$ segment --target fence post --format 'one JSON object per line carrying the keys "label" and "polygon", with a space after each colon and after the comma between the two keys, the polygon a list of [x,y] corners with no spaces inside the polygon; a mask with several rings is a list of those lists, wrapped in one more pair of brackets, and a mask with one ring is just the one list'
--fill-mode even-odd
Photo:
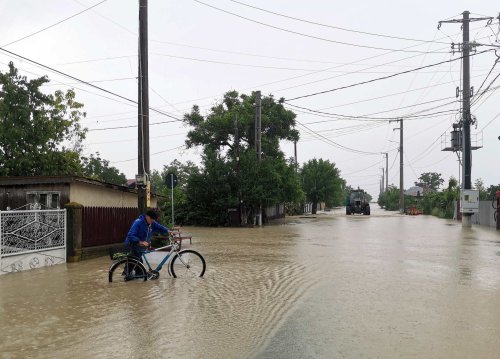
{"label": "fence post", "polygon": [[67,211],[66,215],[67,235],[66,249],[67,257],[67,262],[77,262],[81,260],[82,256],[82,211],[83,207],[80,203],[71,202],[64,205]]}

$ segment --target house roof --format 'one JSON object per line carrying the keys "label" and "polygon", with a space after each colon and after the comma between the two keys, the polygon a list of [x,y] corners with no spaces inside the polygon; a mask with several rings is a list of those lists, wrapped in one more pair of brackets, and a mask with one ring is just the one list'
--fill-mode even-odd
{"label": "house roof", "polygon": [[[130,188],[125,185],[118,185],[80,176],[10,176],[0,177],[0,187],[28,185],[45,184],[60,184],[83,183],[103,187],[125,192],[136,193],[138,191],[134,188]],[[156,197],[157,195],[153,193],[150,194]]]}

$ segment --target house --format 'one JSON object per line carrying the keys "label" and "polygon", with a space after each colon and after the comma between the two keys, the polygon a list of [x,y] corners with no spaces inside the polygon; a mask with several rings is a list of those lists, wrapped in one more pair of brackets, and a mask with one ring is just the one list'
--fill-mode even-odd
{"label": "house", "polygon": [[[75,176],[35,176],[31,177],[0,177],[0,210],[40,207],[41,209],[60,208],[64,208],[64,205],[69,202],[75,202],[87,207],[124,208],[137,207],[137,190],[128,186],[123,186],[107,183],[92,179]],[[157,208],[157,197],[152,194],[151,203],[151,208]]]}
{"label": "house", "polygon": [[405,191],[405,195],[411,196],[414,197],[421,197],[424,193],[424,188],[420,186],[415,186],[411,187]]}
{"label": "house", "polygon": [[[77,242],[74,248],[68,243],[68,256],[80,255],[83,249],[123,242],[131,224],[138,217],[138,194],[135,188],[107,183],[92,179],[75,176],[33,176],[31,177],[0,177],[0,211],[11,210],[39,210],[65,208],[69,204],[78,208],[77,232],[75,236]],[[158,208],[158,197],[152,193],[150,208]],[[68,229],[75,230],[70,222],[75,219],[68,220]],[[67,241],[71,240],[70,234]],[[73,218],[73,214],[67,218]]]}

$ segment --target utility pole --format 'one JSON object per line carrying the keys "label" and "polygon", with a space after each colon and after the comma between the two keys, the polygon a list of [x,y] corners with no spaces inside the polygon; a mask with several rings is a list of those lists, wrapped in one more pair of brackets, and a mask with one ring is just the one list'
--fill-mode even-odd
{"label": "utility pole", "polygon": [[[240,170],[240,162],[239,139],[239,131],[238,126],[237,115],[236,114],[233,121],[234,127],[234,137],[235,141],[234,148],[235,146],[236,166],[236,172],[238,191],[238,209],[239,219],[240,225],[246,224],[246,222],[243,218],[243,207],[241,191]],[[246,213],[245,216],[246,218]]]}
{"label": "utility pole", "polygon": [[295,140],[294,143],[294,157],[296,172],[298,171],[298,166],[297,149],[297,140]]}
{"label": "utility pole", "polygon": [[[463,37],[461,47],[462,53],[463,69],[462,108],[462,159],[463,163],[462,172],[462,185],[464,190],[472,189],[471,176],[471,165],[472,157],[471,144],[470,127],[473,122],[471,114],[470,105],[471,90],[470,81],[470,50],[477,45],[474,43],[470,43],[469,34],[469,26],[471,21],[476,21],[487,20],[490,24],[494,17],[469,18],[470,12],[465,10],[462,14],[462,19],[454,19],[439,22],[438,29],[440,28],[442,23],[462,23]],[[462,227],[472,227],[472,213],[463,213],[462,220]],[[451,44],[454,51],[455,44]]]}
{"label": "utility pole", "polygon": [[383,152],[381,153],[385,155],[386,162],[385,177],[385,191],[389,190],[388,189],[388,152]]}
{"label": "utility pole", "polygon": [[[400,122],[400,126],[399,128],[395,128],[392,130],[399,130],[400,132],[400,144],[399,148],[400,158],[400,207],[400,213],[404,213],[404,173],[403,169],[404,165],[403,158],[403,120],[402,118],[398,120],[392,120],[388,122],[393,122],[398,121]],[[387,164],[387,159],[386,162]]]}
{"label": "utility pole", "polygon": [[139,56],[138,61],[139,67],[138,72],[139,76],[138,81],[138,173],[142,178],[142,182],[138,186],[138,207],[139,213],[144,213],[146,209],[150,204],[150,182],[149,178],[150,166],[149,135],[149,95],[148,72],[148,15],[147,10],[148,4],[147,0],[139,0]]}
{"label": "utility pole", "polygon": [[384,169],[383,167],[379,168],[382,170],[382,175],[381,179],[382,177],[381,188],[381,193],[385,192],[384,191],[384,182],[385,182],[384,180],[385,176]]}
{"label": "utility pole", "polygon": [[[462,52],[463,60],[463,69],[462,108],[463,114],[462,112],[463,154],[463,189],[471,189],[471,159],[472,155],[471,148],[470,127],[471,123],[470,98],[470,59],[469,28],[470,20],[468,11],[464,11],[462,24],[463,34]],[[466,213],[462,216],[462,227],[472,227],[472,214]]]}
{"label": "utility pole", "polygon": [[404,213],[404,174],[403,169],[404,165],[403,160],[403,119],[400,119],[400,129],[399,127],[400,133],[400,213]]}
{"label": "utility pole", "polygon": [[[262,156],[261,143],[261,91],[256,91],[256,104],[255,127],[255,143],[257,158],[260,167],[261,157]],[[262,203],[260,203],[258,213],[258,225],[262,227]]]}

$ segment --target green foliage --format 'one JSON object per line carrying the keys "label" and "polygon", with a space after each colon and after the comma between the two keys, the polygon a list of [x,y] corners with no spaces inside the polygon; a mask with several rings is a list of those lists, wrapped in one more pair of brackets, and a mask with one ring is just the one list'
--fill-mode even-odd
{"label": "green foliage", "polygon": [[385,191],[379,195],[377,203],[383,208],[390,211],[394,211],[399,210],[399,203],[400,193],[399,188],[395,187],[396,186],[390,185],[387,191]]}
{"label": "green foliage", "polygon": [[86,115],[82,111],[83,105],[75,100],[75,94],[73,90],[69,90],[65,93],[57,91],[52,95],[43,94],[40,90],[41,85],[49,82],[47,77],[28,80],[25,76],[21,76],[11,61],[8,72],[0,74],[0,175],[18,176],[45,175],[78,174],[80,169],[79,154],[86,130],[81,128],[80,119]]}
{"label": "green foliage", "polygon": [[440,173],[432,172],[425,172],[427,173],[422,173],[420,177],[418,178],[418,182],[415,182],[415,185],[420,186],[427,190],[430,190],[437,191],[439,188],[444,182],[442,178]]}
{"label": "green foliage", "polygon": [[254,140],[255,94],[247,95],[232,91],[225,94],[221,102],[212,107],[208,116],[202,116],[197,106],[193,107],[192,111],[184,116],[184,121],[193,128],[188,133],[186,144],[188,148],[199,146],[203,147],[203,162],[198,172],[189,174],[184,191],[186,198],[186,209],[182,219],[186,223],[209,225],[225,225],[228,219],[228,209],[241,207],[244,214],[240,219],[243,224],[252,217],[261,203],[264,208],[280,203],[299,201],[304,197],[294,163],[286,161],[280,147],[280,140],[297,140],[299,136],[298,131],[294,129],[296,115],[283,107],[283,100],[276,102],[272,96],[262,97],[262,159],[260,163],[257,159]]}
{"label": "green foliage", "polygon": [[[206,150],[223,153],[227,151],[229,156],[234,156],[237,147],[241,152],[251,148],[255,148],[255,131],[254,127],[255,115],[255,93],[248,95],[243,94],[239,95],[237,91],[230,91],[225,94],[221,102],[212,107],[210,112],[205,118],[201,115],[197,106],[193,106],[191,113],[185,115],[184,121],[192,127],[188,134],[186,142],[187,147],[202,146]],[[282,99],[277,103],[272,95],[262,97],[261,104],[262,153],[264,157],[279,157],[283,155],[279,147],[279,140],[297,141],[300,133],[294,128],[296,115],[291,111],[284,108]],[[235,140],[235,128],[237,129],[239,139]]]}
{"label": "green foliage", "polygon": [[182,224],[186,222],[189,217],[190,205],[187,198],[187,187],[190,177],[199,173],[199,169],[193,162],[189,161],[184,164],[176,159],[174,159],[169,165],[165,166],[161,172],[154,170],[151,175],[151,185],[152,192],[156,193],[163,196],[159,198],[159,207],[161,208],[164,218],[164,222],[171,222],[172,190],[167,187],[165,180],[168,173],[173,173],[178,177],[177,185],[174,189],[174,198],[175,220],[175,224]]}
{"label": "green foliage", "polygon": [[[452,218],[454,213],[454,204],[458,197],[457,182],[455,178],[451,177],[448,183],[448,187],[441,191],[430,191],[424,192],[424,195],[419,198],[405,195],[405,207],[416,206],[425,214],[434,215],[443,218]],[[387,210],[395,211],[399,209],[399,189],[391,185],[388,190],[379,195],[378,202],[379,205]]]}
{"label": "green foliage", "polygon": [[486,194],[486,199],[488,200],[492,200],[496,198],[496,191],[500,191],[500,184],[496,185],[491,185],[485,190]]}
{"label": "green foliage", "polygon": [[101,158],[99,153],[97,151],[96,155],[92,154],[88,157],[81,156],[81,174],[86,177],[98,180],[109,183],[120,185],[124,185],[127,181],[126,176],[122,173],[120,173],[118,169],[112,166],[109,166],[109,161]]}
{"label": "green foliage", "polygon": [[5,73],[0,73],[0,175],[13,176],[74,175],[83,176],[106,182],[122,185],[126,183],[126,177],[116,168],[109,165],[109,161],[102,159],[98,153],[86,157],[81,155],[82,144],[87,130],[81,126],[80,120],[87,115],[82,110],[84,105],[77,102],[75,93],[72,89],[65,92],[58,90],[53,95],[41,92],[40,87],[50,81],[46,76],[30,80],[20,74],[11,61],[9,65],[9,71]]}
{"label": "green foliage", "polygon": [[303,187],[307,199],[312,202],[312,213],[315,214],[317,209],[317,204],[322,201],[326,202],[327,206],[333,206],[342,204],[344,197],[344,193],[345,181],[340,177],[340,173],[335,164],[323,159],[312,159],[303,165],[301,172]]}

